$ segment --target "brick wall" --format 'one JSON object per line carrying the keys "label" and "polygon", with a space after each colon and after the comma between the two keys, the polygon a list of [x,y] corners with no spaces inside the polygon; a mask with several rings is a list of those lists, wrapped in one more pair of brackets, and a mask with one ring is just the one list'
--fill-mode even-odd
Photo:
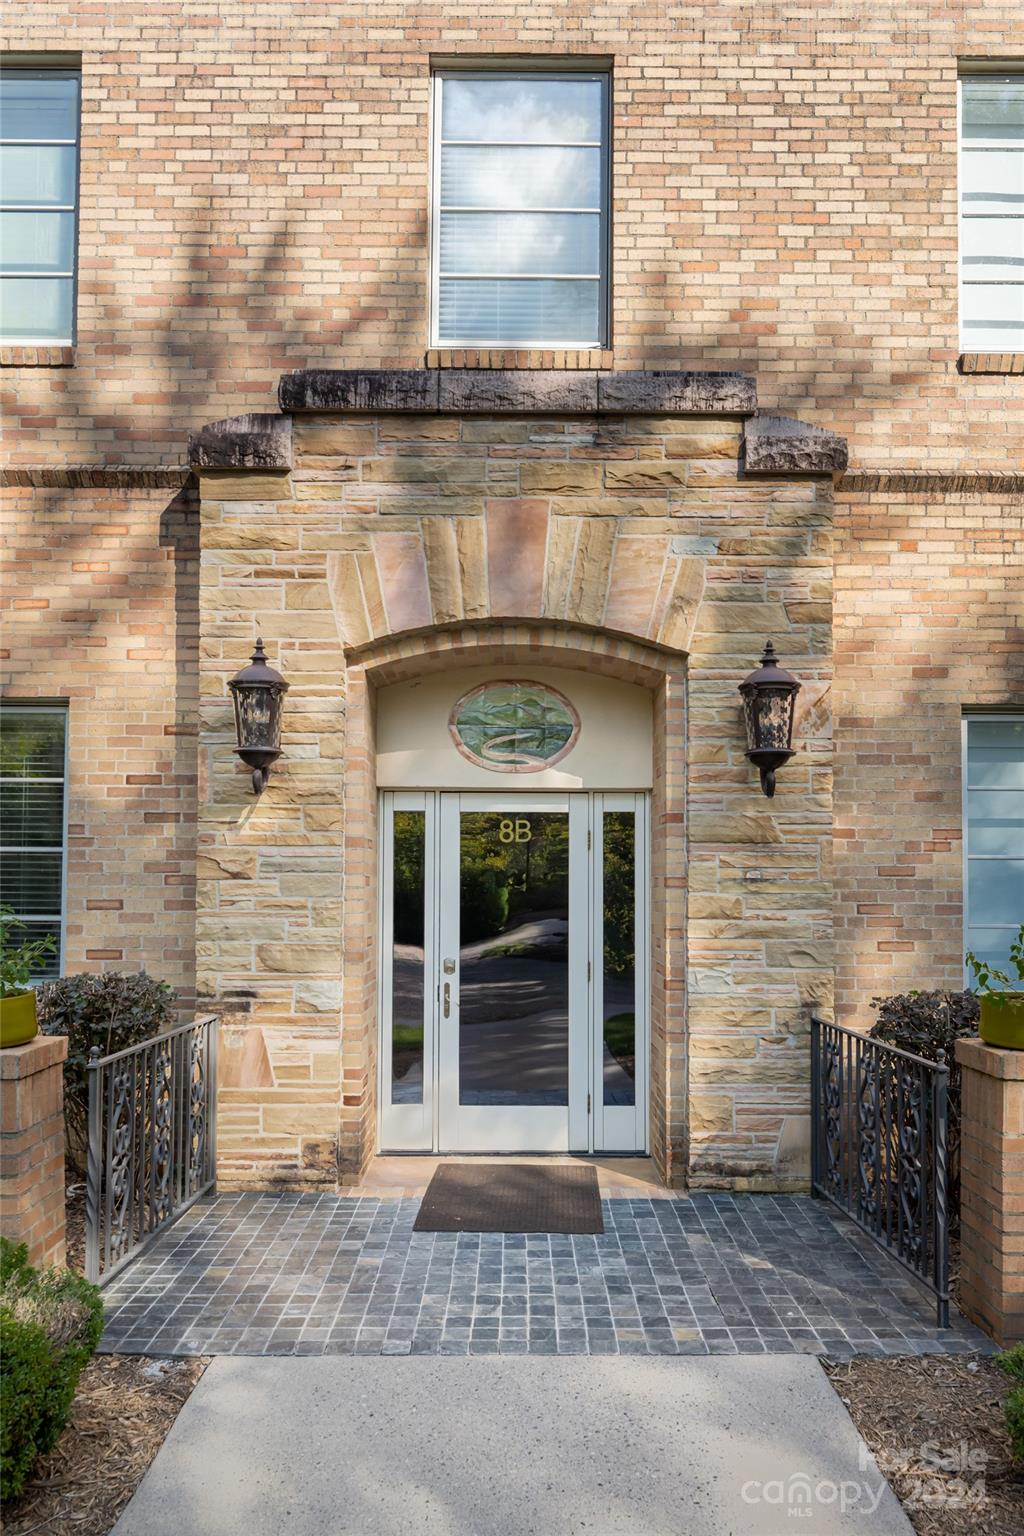
{"label": "brick wall", "polygon": [[[613,341],[601,357],[432,358],[436,362],[747,369],[758,377],[760,403],[828,425],[850,437],[852,473],[836,497],[837,927],[843,1016],[866,1021],[873,992],[958,980],[961,943],[959,720],[961,705],[1024,703],[1020,617],[1024,610],[1019,489],[888,489],[887,474],[1024,473],[1024,377],[958,373],[956,319],[956,58],[1021,56],[1018,0],[883,5],[696,3],[669,14],[663,5],[518,3],[458,14],[445,4],[190,0],[143,12],[118,4],[11,0],[3,16],[5,49],[81,51],[84,66],[78,341],[76,352],[1,370],[6,461],[20,467],[180,464],[188,429],[239,410],[272,408],[277,375],[295,366],[417,366],[426,359],[429,57],[559,53],[611,59],[614,67]],[[68,954],[71,967],[141,964],[190,985],[193,792],[195,706],[194,569],[183,512],[170,545],[161,530],[174,491],[154,492],[152,474],[130,487],[6,491],[7,538],[19,563],[5,579],[7,684],[19,696],[70,698],[72,755]]]}
{"label": "brick wall", "polygon": [[858,0],[798,3],[709,0],[681,7],[519,0],[461,13],[442,1],[179,0],[155,11],[95,0],[9,0],[4,17],[5,48],[80,50],[84,66],[78,339],[75,366],[7,372],[8,453],[17,463],[179,460],[187,428],[237,411],[270,407],[277,374],[293,366],[421,366],[426,350],[430,55],[571,54],[613,61],[613,366],[739,368],[758,374],[762,403],[816,419],[851,437],[855,464],[1003,467],[1020,453],[1024,380],[956,373],[956,84],[958,56],[1021,54],[1019,0],[891,0],[866,12]]}
{"label": "brick wall", "polygon": [[0,575],[4,604],[2,647],[4,697],[67,702],[69,754],[67,802],[66,970],[145,969],[177,986],[187,1007],[194,994],[194,937],[198,604],[198,501],[192,492],[42,489],[4,491]]}
{"label": "brick wall", "polygon": [[65,1143],[63,1109],[63,1062],[68,1051],[66,1038],[38,1036],[27,1044],[0,1050],[0,1229],[8,1240],[27,1245],[29,1262],[35,1266],[63,1265],[65,1258]]}

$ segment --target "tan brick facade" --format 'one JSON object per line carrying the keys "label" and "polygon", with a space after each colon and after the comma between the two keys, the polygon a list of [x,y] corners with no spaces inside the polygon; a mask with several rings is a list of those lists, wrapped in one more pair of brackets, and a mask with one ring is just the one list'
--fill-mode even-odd
{"label": "tan brick facade", "polygon": [[[1017,1],[900,6],[696,4],[670,15],[664,6],[506,4],[463,16],[438,3],[193,3],[137,14],[122,5],[12,1],[4,16],[5,49],[82,53],[83,108],[77,348],[4,357],[4,691],[70,703],[68,968],[145,965],[191,995],[195,977],[229,1007],[224,1143],[234,1177],[327,1178],[362,1161],[372,1140],[372,982],[353,928],[340,948],[342,870],[373,851],[345,840],[373,814],[372,784],[350,771],[372,753],[371,648],[409,630],[515,618],[583,626],[593,646],[606,629],[688,661],[688,833],[673,825],[673,861],[689,888],[685,965],[666,939],[667,989],[689,981],[687,1025],[663,1023],[665,1077],[653,1084],[662,1166],[710,1180],[802,1178],[805,1004],[827,1000],[835,922],[837,1006],[846,1021],[867,1022],[872,994],[958,981],[962,943],[960,718],[963,707],[1024,704],[1024,378],[1014,361],[957,370],[957,59],[1020,55]],[[612,337],[607,353],[434,353],[427,332],[430,61],[529,54],[600,59],[613,73]],[[744,482],[736,456],[738,423],[712,424],[719,446],[672,446],[709,425],[632,421],[636,441],[561,419],[567,446],[536,441],[536,421],[426,420],[318,418],[297,429],[293,478],[249,476],[237,502],[204,485],[201,629],[198,491],[184,484],[187,432],[240,411],[272,411],[278,376],[290,368],[443,368],[742,370],[757,377],[758,402],[845,434],[851,463],[831,494],[826,481]],[[708,821],[767,811],[741,753],[734,689],[770,632],[803,682],[800,759],[783,774],[770,820],[735,847],[699,834]],[[243,662],[255,612],[289,679],[289,756],[255,809],[229,750],[224,680]],[[496,606],[483,529],[491,546],[545,543],[544,571]],[[295,926],[311,929],[313,971],[289,971]],[[835,714],[834,880],[825,734]],[[736,596],[751,611],[747,630],[728,627]],[[262,1046],[240,1027],[258,1013]]]}

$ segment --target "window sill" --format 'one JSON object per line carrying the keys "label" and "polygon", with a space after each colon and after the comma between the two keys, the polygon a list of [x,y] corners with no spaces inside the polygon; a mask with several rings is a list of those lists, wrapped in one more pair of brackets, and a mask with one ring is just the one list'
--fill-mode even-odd
{"label": "window sill", "polygon": [[981,374],[996,375],[1024,375],[1024,352],[998,353],[963,353],[958,357],[957,366],[959,373],[967,375]]}
{"label": "window sill", "polygon": [[76,348],[71,345],[0,345],[0,367],[74,367],[76,359]]}
{"label": "window sill", "polygon": [[579,370],[610,369],[613,365],[612,349],[506,349],[432,348],[426,352],[425,367],[432,369],[496,369],[507,370],[526,369]]}

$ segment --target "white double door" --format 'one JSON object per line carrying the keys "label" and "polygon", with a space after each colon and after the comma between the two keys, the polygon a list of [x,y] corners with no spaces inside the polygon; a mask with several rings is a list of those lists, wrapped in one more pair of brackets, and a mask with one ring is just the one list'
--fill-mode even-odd
{"label": "white double door", "polygon": [[380,896],[380,1146],[383,1151],[493,1152],[644,1152],[647,1132],[648,808],[645,794],[505,794],[394,792],[382,794]]}

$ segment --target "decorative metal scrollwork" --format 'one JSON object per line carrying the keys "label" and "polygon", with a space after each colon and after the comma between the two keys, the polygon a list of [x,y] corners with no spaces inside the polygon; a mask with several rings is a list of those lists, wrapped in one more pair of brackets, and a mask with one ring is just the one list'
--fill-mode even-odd
{"label": "decorative metal scrollwork", "polygon": [[155,1226],[166,1220],[171,1212],[172,1140],[174,1114],[173,1075],[173,1053],[169,1042],[165,1040],[158,1043],[153,1053],[151,1096],[152,1130],[152,1164],[150,1172],[150,1194],[151,1224]]}
{"label": "decorative metal scrollwork", "polygon": [[922,1095],[923,1086],[920,1075],[913,1067],[906,1068],[901,1064],[899,1069],[898,1100],[899,1107],[898,1136],[899,1148],[898,1173],[900,1246],[911,1263],[919,1263],[923,1250],[922,1211],[924,1187],[922,1161],[923,1112]]}
{"label": "decorative metal scrollwork", "polygon": [[191,1038],[189,1062],[189,1090],[188,1101],[189,1129],[187,1141],[187,1170],[186,1187],[189,1194],[194,1193],[204,1179],[206,1161],[207,1113],[207,1082],[205,1068],[205,1040],[201,1031],[197,1029]]}
{"label": "decorative metal scrollwork", "polygon": [[858,1196],[861,1220],[872,1226],[877,1222],[880,1212],[878,1181],[879,1171],[878,1117],[879,1103],[879,1067],[875,1052],[868,1051],[861,1056],[858,1074],[857,1145]]}
{"label": "decorative metal scrollwork", "polygon": [[842,1108],[842,1066],[840,1046],[837,1041],[826,1039],[823,1046],[824,1086],[824,1141],[826,1157],[825,1178],[827,1187],[830,1193],[838,1194],[842,1185],[842,1143],[841,1130]]}
{"label": "decorative metal scrollwork", "polygon": [[936,1293],[939,1326],[948,1326],[949,1293],[947,1183],[948,1068],[943,1059],[933,1062],[841,1026],[812,1019],[812,1111],[815,1121],[812,1138],[812,1188],[832,1201]]}
{"label": "decorative metal scrollwork", "polygon": [[108,1128],[108,1174],[107,1185],[109,1250],[112,1262],[121,1257],[129,1241],[133,1191],[132,1178],[132,1155],[134,1143],[134,1107],[132,1094],[133,1074],[130,1058],[124,1058],[111,1068],[110,1118]]}

